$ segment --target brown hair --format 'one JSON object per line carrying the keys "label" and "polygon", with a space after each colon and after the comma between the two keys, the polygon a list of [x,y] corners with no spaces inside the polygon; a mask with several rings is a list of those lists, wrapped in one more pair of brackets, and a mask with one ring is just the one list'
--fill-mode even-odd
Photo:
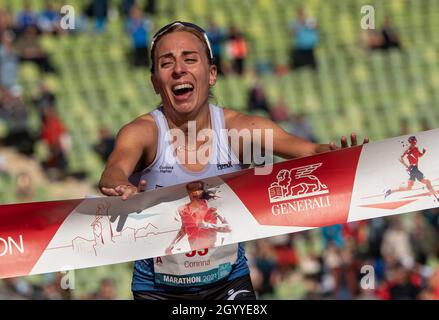
{"label": "brown hair", "polygon": [[213,191],[209,190],[205,190],[205,183],[202,181],[194,181],[187,184],[186,185],[186,189],[188,193],[195,191],[199,191],[198,190],[203,192],[201,198],[207,200],[215,199],[218,198]]}
{"label": "brown hair", "polygon": [[166,35],[170,33],[177,32],[188,32],[194,35],[202,42],[205,49],[206,56],[208,60],[209,65],[212,65],[213,63],[210,53],[210,50],[202,32],[192,27],[179,24],[176,24],[168,29],[162,34],[161,34],[153,41],[150,54],[151,62],[151,73],[154,74],[155,64],[154,57],[155,59],[155,52],[157,45],[161,38]]}

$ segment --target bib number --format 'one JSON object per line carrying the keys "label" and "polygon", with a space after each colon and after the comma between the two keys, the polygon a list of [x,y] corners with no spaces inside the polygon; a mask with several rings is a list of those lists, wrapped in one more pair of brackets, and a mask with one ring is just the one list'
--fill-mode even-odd
{"label": "bib number", "polygon": [[185,287],[201,286],[214,283],[225,278],[231,274],[233,263],[236,263],[238,252],[238,244],[229,245],[215,248],[208,248],[190,251],[190,252],[157,258],[154,258],[155,283],[162,286]]}

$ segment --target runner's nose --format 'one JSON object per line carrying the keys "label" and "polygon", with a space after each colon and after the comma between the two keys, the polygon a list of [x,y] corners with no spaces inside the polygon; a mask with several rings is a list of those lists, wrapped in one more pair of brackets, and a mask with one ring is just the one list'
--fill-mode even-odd
{"label": "runner's nose", "polygon": [[187,70],[186,71],[186,66],[183,60],[177,59],[175,62],[174,66],[173,73],[174,78],[178,78],[185,74]]}

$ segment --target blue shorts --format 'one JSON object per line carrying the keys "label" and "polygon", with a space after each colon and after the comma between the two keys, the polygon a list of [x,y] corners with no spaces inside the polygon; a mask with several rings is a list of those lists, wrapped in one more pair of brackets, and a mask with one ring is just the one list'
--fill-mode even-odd
{"label": "blue shorts", "polygon": [[417,179],[418,181],[422,181],[424,178],[424,174],[420,171],[416,165],[409,167],[409,172],[410,176],[409,180],[414,181]]}

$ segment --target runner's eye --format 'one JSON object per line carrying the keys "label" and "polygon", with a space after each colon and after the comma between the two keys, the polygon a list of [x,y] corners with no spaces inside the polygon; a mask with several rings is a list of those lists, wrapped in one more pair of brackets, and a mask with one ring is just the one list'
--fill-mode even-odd
{"label": "runner's eye", "polygon": [[167,67],[171,65],[171,62],[170,61],[167,61],[163,62],[159,65],[163,68]]}

